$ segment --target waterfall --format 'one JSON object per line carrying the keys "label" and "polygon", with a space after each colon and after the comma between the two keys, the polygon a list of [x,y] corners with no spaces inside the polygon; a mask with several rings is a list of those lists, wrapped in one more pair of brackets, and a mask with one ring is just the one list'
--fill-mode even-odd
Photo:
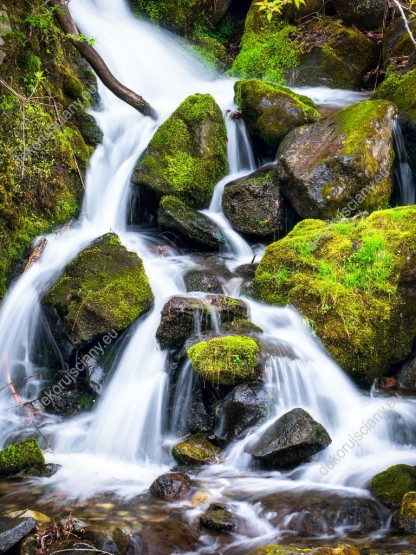
{"label": "waterfall", "polygon": [[394,171],[398,190],[397,191],[397,203],[399,206],[416,204],[416,187],[409,161],[409,159],[399,121],[396,116],[393,129],[394,137],[394,145],[396,157]]}
{"label": "waterfall", "polygon": [[[212,93],[224,113],[234,109],[232,78],[211,79],[200,64],[185,51],[171,34],[132,17],[123,0],[71,0],[70,9],[82,32],[97,39],[97,48],[117,78],[149,101],[160,115],[156,122],[142,116],[100,85],[101,107],[92,112],[103,131],[105,138],[92,157],[87,173],[85,200],[79,220],[60,234],[51,234],[41,258],[12,285],[0,309],[0,366],[2,384],[7,384],[8,376],[24,385],[18,388],[23,402],[36,398],[43,378],[25,379],[42,372],[42,366],[33,355],[41,320],[40,298],[79,251],[95,239],[111,230],[119,235],[124,245],[142,258],[155,296],[154,309],[134,324],[110,373],[111,378],[95,410],[89,414],[63,421],[50,415],[42,420],[42,432],[54,444],[55,454],[47,454],[48,460],[63,464],[63,468],[49,481],[70,497],[88,497],[100,491],[115,491],[123,495],[133,496],[147,489],[153,479],[174,464],[170,451],[172,439],[165,431],[164,416],[168,401],[168,354],[159,348],[155,336],[163,306],[172,295],[184,294],[183,274],[200,262],[200,257],[175,254],[160,258],[153,251],[154,239],[149,233],[129,231],[126,220],[131,174],[136,161],[148,144],[157,129],[187,96],[194,93]],[[198,477],[219,495],[218,476],[228,493],[244,492],[240,506],[241,515],[256,515],[256,508],[245,501],[247,492],[299,488],[363,489],[372,475],[394,463],[416,464],[416,452],[409,446],[414,444],[416,425],[415,400],[394,398],[391,407],[386,397],[369,397],[359,391],[319,344],[298,314],[290,308],[269,307],[247,299],[254,323],[263,329],[268,340],[285,344],[293,356],[271,357],[268,363],[266,384],[276,400],[264,425],[254,434],[230,446],[222,463],[202,471]],[[246,447],[263,429],[289,409],[301,406],[327,428],[334,441],[330,448],[289,475],[252,473]],[[224,188],[229,182],[252,172],[255,165],[248,136],[242,120],[226,118],[230,175],[217,183],[210,208],[203,212],[223,229],[228,241],[228,250],[223,257],[234,266],[253,260],[253,248],[232,229],[222,212],[221,203]],[[6,386],[0,393],[0,445],[35,433],[32,424],[15,404]],[[383,417],[366,440],[355,445],[327,472],[329,459],[345,447],[364,422],[379,411]],[[190,395],[189,373],[193,370],[188,366],[178,385],[179,400]],[[338,106],[356,101],[355,94],[338,92]],[[327,90],[317,90],[316,95],[323,102],[330,97]],[[271,533],[272,526],[265,522],[258,528],[265,534]],[[173,420],[178,424],[182,416],[178,411]],[[404,152],[397,138],[398,152]]]}

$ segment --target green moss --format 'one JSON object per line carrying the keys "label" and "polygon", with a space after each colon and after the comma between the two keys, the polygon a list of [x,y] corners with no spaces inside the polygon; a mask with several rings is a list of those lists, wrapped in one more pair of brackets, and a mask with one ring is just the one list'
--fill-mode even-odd
{"label": "green moss", "polygon": [[412,518],[413,521],[416,520],[416,492],[412,491],[405,494],[403,498],[399,517]]}
{"label": "green moss", "polygon": [[42,452],[36,439],[31,438],[19,443],[11,445],[2,451],[0,451],[0,475],[4,476],[17,473],[29,467],[41,464],[45,464],[45,460]]}
{"label": "green moss", "polygon": [[290,33],[295,31],[297,28],[275,17],[271,24],[253,3],[246,20],[246,26],[242,41],[242,47],[240,52],[237,56],[230,71],[230,75],[243,78],[255,78],[262,79],[268,82],[281,84],[285,82],[285,70],[296,68],[300,63],[300,54],[297,48],[299,43],[290,39]]}
{"label": "green moss", "polygon": [[118,237],[114,234],[107,234],[94,242],[78,254],[76,258],[66,266],[63,275],[53,286],[42,301],[46,305],[54,308],[62,320],[69,336],[75,344],[89,342],[112,329],[119,331],[124,330],[142,314],[150,308],[153,302],[153,295],[142,262],[137,255],[128,251],[122,246]]}
{"label": "green moss", "polygon": [[226,130],[221,111],[213,98],[209,95],[198,94],[187,98],[167,121],[159,128],[133,173],[132,182],[151,190],[159,199],[165,195],[174,195],[194,208],[202,208],[208,205],[216,183],[227,174],[228,166],[226,148]]}
{"label": "green moss", "polygon": [[256,549],[248,555],[304,555],[309,554],[311,550],[307,549],[297,548],[292,546],[272,545],[267,545]]}
{"label": "green moss", "polygon": [[416,97],[415,93],[416,89],[416,70],[413,70],[403,75],[398,74],[392,68],[387,73],[386,79],[383,82],[377,89],[373,95],[372,99],[384,99],[393,102],[398,108],[400,112],[408,114],[412,119],[416,119]]}
{"label": "green moss", "polygon": [[209,441],[208,437],[203,434],[197,434],[192,436],[185,441],[180,443],[173,448],[172,453],[173,456],[179,464],[185,464],[200,465],[213,463],[217,461],[220,452],[220,448],[214,445]]}
{"label": "green moss", "polygon": [[230,385],[254,380],[258,377],[259,367],[259,362],[258,357],[260,349],[257,343],[251,337],[237,336],[229,336],[221,338],[215,338],[209,341],[199,343],[195,345],[188,350],[188,355],[196,372],[205,380],[223,385]]}
{"label": "green moss", "polygon": [[286,87],[270,84],[254,79],[237,81],[234,86],[235,94],[235,101],[243,112],[245,122],[251,134],[255,136],[269,146],[277,149],[281,141],[288,132],[297,127],[319,120],[321,116],[315,109],[313,101],[307,97],[296,94]]}
{"label": "green moss", "polygon": [[338,363],[358,381],[368,384],[388,370],[391,363],[402,360],[410,353],[413,340],[416,333],[415,322],[407,301],[406,288],[401,288],[402,276],[409,272],[416,252],[416,208],[411,206],[372,213],[367,219],[329,223],[315,220],[304,220],[285,238],[268,247],[256,273],[254,284],[256,296],[267,303],[279,305],[294,304],[308,320],[313,322],[320,338]]}
{"label": "green moss", "polygon": [[385,504],[395,506],[401,506],[404,495],[416,489],[416,467],[403,464],[399,464],[391,467],[373,477],[370,483],[370,488],[373,494]]}

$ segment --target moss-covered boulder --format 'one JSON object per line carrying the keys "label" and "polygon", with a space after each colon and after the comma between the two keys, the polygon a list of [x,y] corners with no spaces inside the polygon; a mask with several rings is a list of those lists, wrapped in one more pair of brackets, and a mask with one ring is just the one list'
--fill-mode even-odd
{"label": "moss-covered boulder", "polygon": [[158,211],[158,222],[161,229],[169,234],[173,235],[173,239],[179,246],[193,248],[206,251],[221,251],[226,244],[226,237],[221,229],[211,220],[205,215],[189,207],[183,202],[177,198],[172,196],[167,196],[162,198]]}
{"label": "moss-covered boulder", "polygon": [[[325,86],[358,90],[367,85],[367,74],[377,67],[379,60],[379,53],[376,43],[355,29],[345,27],[333,18],[316,18],[308,22],[290,36],[299,46],[299,55],[298,64],[293,68],[286,68],[285,75],[287,82],[292,85]],[[359,51],[361,56],[356,56]]]}
{"label": "moss-covered boulder", "polygon": [[327,223],[316,220],[306,220],[297,225],[287,237],[269,246],[256,272],[254,286],[257,297],[267,303],[281,306],[292,304],[311,322],[321,340],[338,363],[353,377],[363,383],[370,384],[390,368],[391,364],[405,359],[411,352],[413,340],[416,335],[416,325],[413,308],[415,300],[416,207],[403,207],[374,213],[365,219]]}
{"label": "moss-covered boulder", "polygon": [[282,416],[271,425],[267,429],[254,444],[249,446],[248,451],[255,460],[275,469],[291,468],[299,464],[328,447],[332,441],[324,427],[313,419],[307,412],[300,408],[296,408]]}
{"label": "moss-covered boulder", "polygon": [[162,197],[172,195],[178,198],[193,208],[200,209],[208,206],[216,183],[228,173],[226,128],[221,111],[211,95],[196,94],[187,98],[165,123],[161,125],[135,167],[132,177],[132,183],[138,187],[141,197],[149,210],[156,210]]}
{"label": "moss-covered boulder", "polygon": [[286,214],[284,201],[279,188],[275,166],[258,170],[250,175],[236,180],[226,185],[223,195],[222,204],[223,211],[235,231],[251,239],[264,240],[275,239],[285,232]]}
{"label": "moss-covered boulder", "polygon": [[233,298],[223,295],[210,295],[204,299],[187,297],[174,297],[167,302],[163,308],[161,316],[161,321],[156,333],[156,336],[162,348],[180,348],[190,336],[194,334],[197,328],[203,333],[213,329],[212,312],[224,324],[247,318],[247,306],[242,300]]}
{"label": "moss-covered boulder", "polygon": [[297,22],[302,19],[308,16],[313,14],[317,14],[323,11],[324,6],[322,0],[304,0],[304,2],[297,7],[295,3],[290,2],[287,4],[282,6],[282,10],[281,13],[283,18],[288,20]]}
{"label": "moss-covered boulder", "polygon": [[279,17],[275,17],[269,22],[265,12],[259,10],[259,6],[253,1],[246,18],[244,33],[241,44],[241,50],[237,56],[230,71],[230,75],[246,79],[257,78],[272,83],[284,84],[285,80],[285,70],[298,67],[300,61],[300,54],[298,48],[298,42],[291,39],[291,33],[296,31],[296,27],[288,23]]}
{"label": "moss-covered boulder", "polygon": [[201,434],[197,434],[190,437],[186,440],[178,444],[173,448],[172,453],[173,456],[179,464],[192,465],[198,465],[211,464],[217,462],[221,449],[212,443],[207,435]]}
{"label": "moss-covered boulder", "polygon": [[416,490],[416,467],[403,464],[399,464],[389,468],[373,477],[370,483],[370,491],[380,500],[387,505],[395,507],[400,507],[404,496],[408,493]]}
{"label": "moss-covered boulder", "polygon": [[152,21],[161,23],[171,29],[187,34],[198,24],[202,24],[212,26],[218,23],[225,14],[232,0],[129,0],[133,7],[137,7],[140,11],[148,16]]}
{"label": "moss-covered boulder", "polygon": [[199,521],[201,526],[204,528],[218,532],[231,532],[235,530],[237,526],[237,521],[229,507],[221,503],[212,503],[206,511],[201,516]]}
{"label": "moss-covered boulder", "polygon": [[92,525],[85,528],[82,535],[82,540],[91,543],[99,551],[104,551],[116,555],[125,555],[129,545],[129,538],[120,528],[112,525]]}
{"label": "moss-covered boulder", "polygon": [[130,252],[122,245],[117,235],[110,233],[98,239],[79,253],[76,258],[66,266],[62,275],[41,300],[51,320],[58,319],[58,329],[63,329],[70,340],[76,346],[88,343],[111,330],[122,331],[130,325],[141,315],[150,309],[153,303],[153,294],[141,260],[136,253]]}
{"label": "moss-covered boulder", "polygon": [[385,0],[333,0],[333,4],[339,15],[346,24],[354,26],[361,30],[372,31],[382,30],[385,14],[388,2]]}
{"label": "moss-covered boulder", "polygon": [[254,550],[249,553],[249,555],[303,555],[310,554],[310,550],[306,550],[298,548],[291,546],[286,546],[274,544],[263,546]]}
{"label": "moss-covered boulder", "polygon": [[416,492],[412,491],[404,495],[402,503],[398,517],[398,524],[401,529],[408,533],[412,534],[416,534]]}
{"label": "moss-covered boulder", "polygon": [[242,336],[227,336],[220,338],[215,338],[208,341],[200,342],[188,349],[188,355],[195,370],[201,378],[214,384],[225,385],[230,385],[257,380],[260,372],[260,363],[259,358],[260,348],[256,341],[250,337]]}
{"label": "moss-covered boulder", "polygon": [[19,443],[13,444],[0,452],[0,476],[5,476],[12,475],[24,470],[29,467],[37,465],[41,465],[45,464],[44,456],[36,439],[31,438]]}
{"label": "moss-covered boulder", "polygon": [[289,131],[308,123],[314,122],[320,119],[320,114],[315,110],[313,101],[306,97],[294,93],[285,87],[265,83],[256,79],[237,81],[234,86],[235,92],[235,100],[243,114],[244,121],[252,138],[271,149],[273,157],[280,143]]}
{"label": "moss-covered boulder", "polygon": [[305,218],[332,218],[340,214],[347,217],[357,212],[365,210],[370,211],[387,207],[393,190],[393,165],[394,161],[393,138],[393,129],[396,110],[391,102],[381,101],[367,101],[341,110],[332,117],[316,123],[296,129],[287,135],[281,146],[278,156],[278,168],[279,184],[282,191],[288,198],[298,215]]}

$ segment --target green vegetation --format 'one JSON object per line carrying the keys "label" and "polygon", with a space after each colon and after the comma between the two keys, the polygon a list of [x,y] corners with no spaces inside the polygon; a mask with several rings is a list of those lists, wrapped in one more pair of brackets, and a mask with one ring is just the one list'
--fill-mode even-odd
{"label": "green vegetation", "polygon": [[226,336],[228,337],[216,338],[196,344],[188,350],[188,355],[192,363],[195,370],[203,379],[215,384],[226,385],[231,385],[243,382],[252,381],[258,379],[259,369],[259,355],[260,349],[255,340],[249,337],[241,336]]}
{"label": "green vegetation", "polygon": [[36,439],[31,438],[22,442],[11,445],[2,451],[0,451],[0,476],[5,476],[17,473],[31,466],[45,464],[45,460],[42,452]]}
{"label": "green vegetation", "polygon": [[407,74],[401,75],[395,72],[394,69],[390,69],[387,73],[386,79],[383,82],[376,90],[372,98],[375,99],[383,99],[391,101],[398,107],[399,111],[409,115],[411,119],[416,119],[416,97],[415,93],[416,87],[416,70],[409,71]]}
{"label": "green vegetation", "polygon": [[217,182],[226,175],[228,168],[226,149],[227,145],[226,130],[222,114],[220,109],[211,95],[196,94],[186,99],[166,122],[160,126],[134,171],[132,183],[151,191],[156,198],[156,206],[163,195],[174,195],[193,208],[203,208],[208,205]]}
{"label": "green vegetation", "polygon": [[209,441],[208,437],[203,434],[197,434],[193,436],[175,446],[172,451],[173,456],[179,464],[186,464],[197,465],[208,464],[216,462],[221,449],[214,445]]}
{"label": "green vegetation", "polygon": [[60,317],[71,340],[76,344],[88,343],[111,330],[122,331],[130,325],[142,314],[151,308],[153,301],[153,295],[141,259],[134,253],[127,251],[115,234],[107,234],[94,242],[78,254],[76,258],[66,266],[63,275],[53,286],[41,302],[46,305],[55,309]]}
{"label": "green vegetation", "polygon": [[409,354],[416,331],[414,317],[407,301],[408,291],[403,281],[406,275],[411,274],[414,261],[413,254],[416,249],[416,207],[403,207],[374,213],[365,219],[327,223],[317,220],[306,220],[297,225],[287,237],[269,246],[257,270],[254,283],[255,292],[258,298],[270,304],[281,305],[294,304],[313,325],[324,344],[338,363],[359,382],[369,384],[388,370],[391,363],[402,360]]}
{"label": "green vegetation", "polygon": [[416,467],[411,466],[404,464],[400,464],[391,467],[373,477],[370,483],[370,488],[373,494],[384,503],[391,506],[397,507],[401,506],[403,498],[406,493],[416,490]]}

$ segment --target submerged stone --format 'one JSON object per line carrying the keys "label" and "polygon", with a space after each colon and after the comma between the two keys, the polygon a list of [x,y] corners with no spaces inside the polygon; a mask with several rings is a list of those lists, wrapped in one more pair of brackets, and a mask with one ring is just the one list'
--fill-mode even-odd
{"label": "submerged stone", "polygon": [[190,485],[191,483],[189,476],[182,473],[168,473],[157,478],[150,487],[150,493],[154,496],[169,502],[182,500],[187,497],[191,489]]}
{"label": "submerged stone", "polygon": [[16,474],[21,471],[33,466],[45,464],[44,456],[36,439],[30,438],[19,443],[13,444],[0,452],[0,476],[6,476]]}
{"label": "submerged stone", "polygon": [[192,465],[198,465],[211,464],[217,462],[221,449],[209,441],[209,436],[202,434],[197,434],[190,437],[186,440],[173,447],[172,454],[179,464]]}
{"label": "submerged stone", "polygon": [[248,451],[255,459],[277,469],[283,469],[295,466],[323,450],[331,444],[332,440],[323,426],[312,419],[312,418],[304,409],[297,408],[287,413],[274,422],[261,436],[253,445],[249,446]]}
{"label": "submerged stone", "polygon": [[151,308],[154,298],[142,261],[137,254],[129,251],[122,245],[117,235],[110,233],[101,237],[80,252],[65,268],[63,274],[42,299],[42,305],[47,308],[49,319],[59,323],[55,328],[62,329],[73,344],[77,346],[91,342],[105,334],[123,331],[139,317]]}
{"label": "submerged stone", "polygon": [[200,518],[200,522],[201,526],[210,530],[221,532],[231,532],[235,530],[237,526],[237,522],[234,516],[230,510],[226,505],[219,503],[212,503],[207,510]]}
{"label": "submerged stone", "polygon": [[129,540],[125,533],[118,527],[110,525],[92,525],[85,528],[82,536],[82,540],[92,543],[97,550],[104,551],[113,555],[125,555],[129,544]]}

